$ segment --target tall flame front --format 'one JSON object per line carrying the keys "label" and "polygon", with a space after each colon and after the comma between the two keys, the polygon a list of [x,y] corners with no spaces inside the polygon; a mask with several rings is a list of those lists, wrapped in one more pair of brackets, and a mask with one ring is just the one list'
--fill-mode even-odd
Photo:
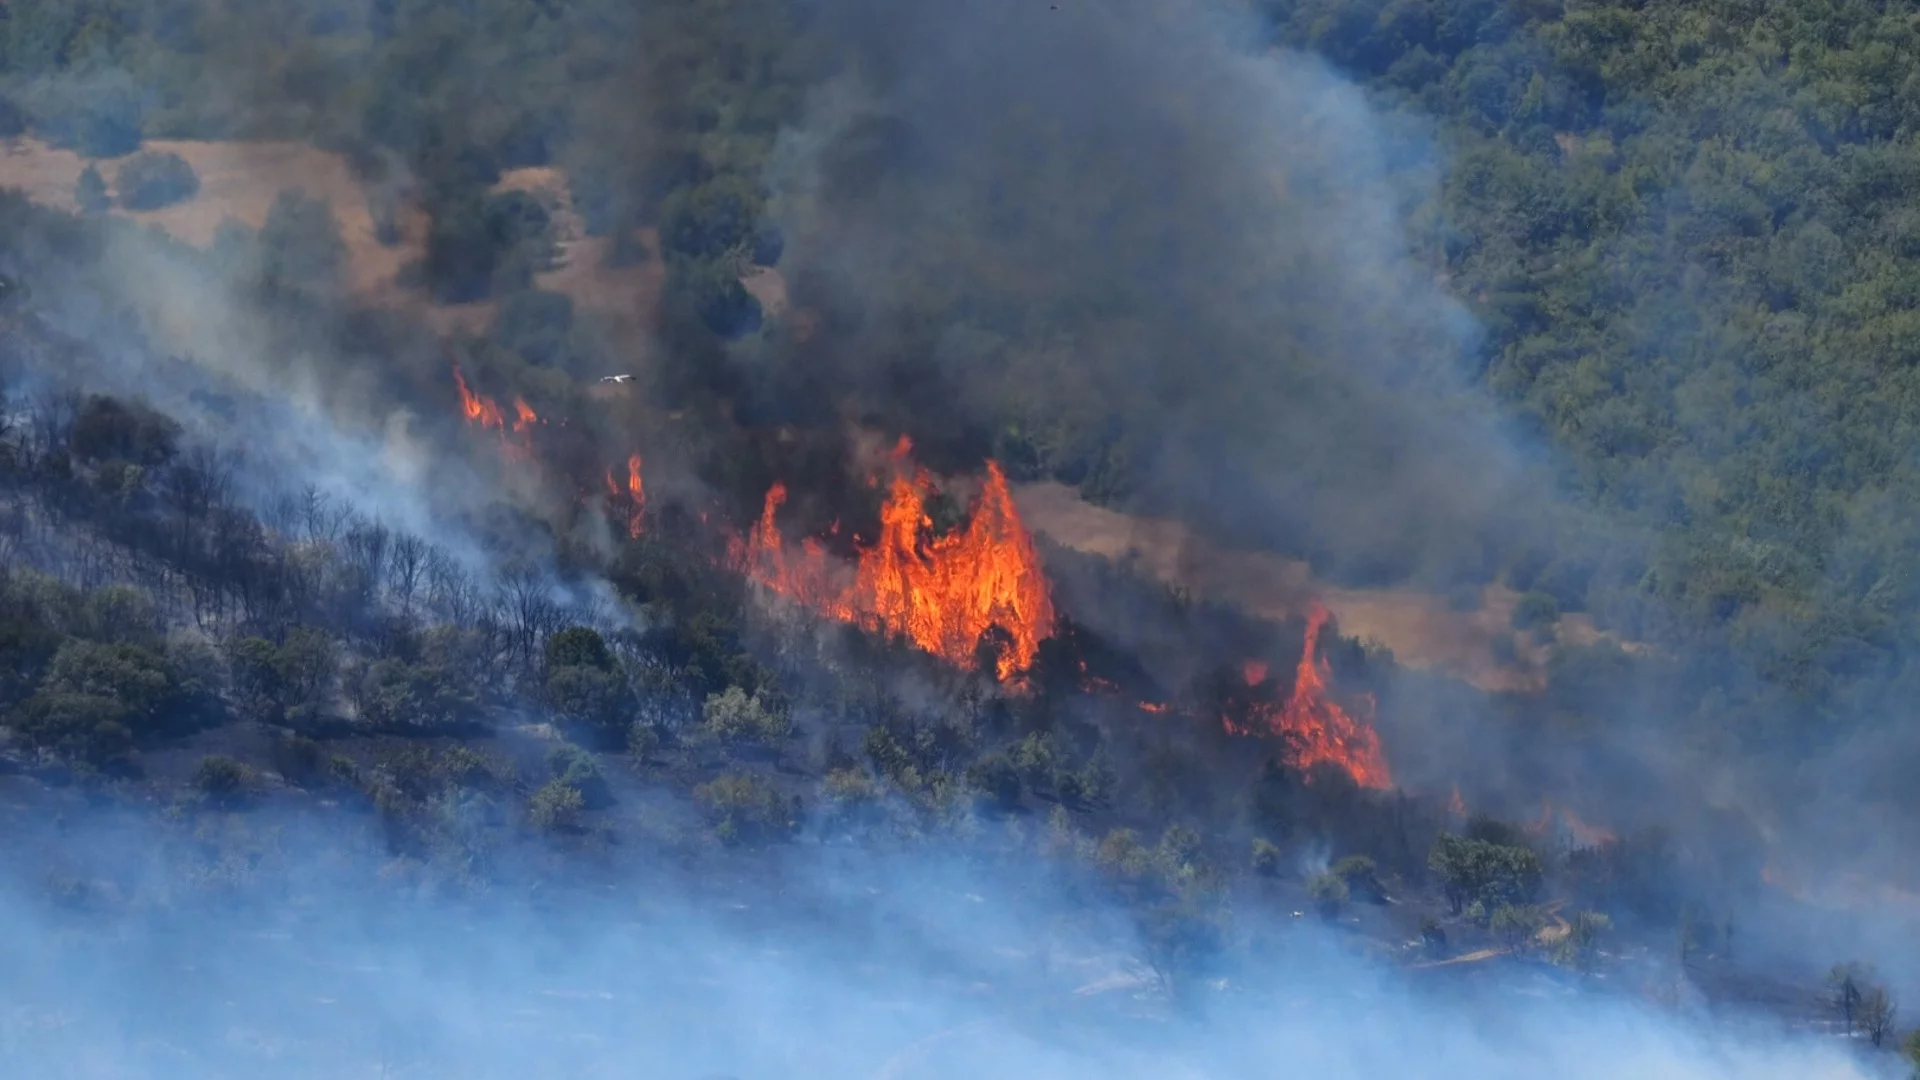
{"label": "tall flame front", "polygon": [[636,539],[642,535],[646,505],[644,485],[641,469],[643,459],[636,453],[627,459],[627,475],[624,490],[612,471],[607,471],[606,480],[610,503],[626,502],[626,527],[629,537]]}
{"label": "tall flame front", "polygon": [[515,417],[508,422],[504,412],[495,400],[471,390],[459,366],[454,364],[453,375],[461,401],[462,411],[468,421],[484,428],[500,432],[503,440],[503,452],[508,459],[524,461],[533,458],[531,430],[534,425],[544,422],[525,400],[516,396],[512,402]]}
{"label": "tall flame front", "polygon": [[[1302,655],[1297,666],[1294,687],[1285,703],[1257,703],[1249,710],[1245,726],[1228,717],[1225,726],[1234,734],[1251,734],[1255,722],[1286,741],[1288,763],[1304,772],[1324,762],[1339,766],[1363,787],[1384,789],[1393,786],[1377,732],[1367,720],[1357,719],[1328,695],[1329,668],[1316,654],[1318,637],[1329,617],[1325,608],[1316,602],[1310,610]],[[1245,664],[1243,674],[1250,687],[1266,680],[1266,666],[1256,661]]]}
{"label": "tall flame front", "polygon": [[996,626],[1007,635],[1006,645],[996,660],[996,674],[1004,681],[1014,679],[1032,666],[1041,641],[1054,631],[1054,609],[1032,537],[1018,516],[1005,476],[997,464],[988,461],[984,486],[965,527],[936,537],[925,506],[934,484],[924,469],[901,469],[892,479],[880,516],[880,533],[874,545],[859,551],[850,582],[816,540],[803,541],[797,554],[786,549],[774,516],[787,497],[784,485],[776,484],[768,491],[760,519],[734,553],[743,570],[753,581],[819,612],[873,631],[907,637],[921,648],[965,668],[974,668],[981,635]]}

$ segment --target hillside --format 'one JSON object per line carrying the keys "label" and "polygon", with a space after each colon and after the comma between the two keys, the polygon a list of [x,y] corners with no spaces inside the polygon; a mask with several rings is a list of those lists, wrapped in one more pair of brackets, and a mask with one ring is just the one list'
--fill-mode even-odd
{"label": "hillside", "polygon": [[1920,396],[1910,392],[1914,20],[1866,0],[1676,3],[1379,0],[831,1],[749,0],[7,0],[0,19],[0,805],[18,854],[0,876],[0,992],[0,1062],[27,1076],[625,1075],[641,1060],[676,1076],[1232,1075],[1277,1059],[1333,1080],[1461,1067],[1488,1074],[1879,1077],[1905,1043],[1920,812],[1911,795]]}

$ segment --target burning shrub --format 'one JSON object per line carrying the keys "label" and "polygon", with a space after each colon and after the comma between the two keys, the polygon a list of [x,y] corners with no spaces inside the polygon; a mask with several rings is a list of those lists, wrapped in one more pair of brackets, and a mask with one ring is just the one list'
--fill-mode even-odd
{"label": "burning shrub", "polygon": [[550,780],[533,794],[529,801],[529,819],[535,827],[548,831],[562,831],[576,828],[581,814],[587,806],[583,792],[557,777]]}

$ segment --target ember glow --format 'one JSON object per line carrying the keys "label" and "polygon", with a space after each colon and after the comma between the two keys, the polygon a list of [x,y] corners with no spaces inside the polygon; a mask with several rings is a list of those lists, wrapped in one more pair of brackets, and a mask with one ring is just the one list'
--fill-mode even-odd
{"label": "ember glow", "polygon": [[640,455],[630,455],[627,461],[627,474],[624,488],[611,470],[605,474],[610,506],[625,502],[625,524],[629,537],[637,539],[643,531],[643,518],[645,507],[645,494],[641,470],[642,462]]}
{"label": "ember glow", "polygon": [[997,464],[988,461],[984,486],[964,527],[936,537],[924,505],[934,486],[926,470],[905,466],[905,439],[894,456],[898,468],[881,511],[879,538],[859,553],[850,574],[816,540],[803,540],[797,552],[787,549],[775,518],[787,495],[784,485],[776,484],[767,492],[761,518],[735,550],[736,561],[753,581],[804,606],[871,631],[906,637],[923,649],[967,669],[974,668],[981,635],[994,626],[1007,635],[995,672],[1005,682],[1030,669],[1041,641],[1053,632],[1055,618],[1050,594],[1032,538],[1017,514],[1006,479]]}
{"label": "ember glow", "polygon": [[[1305,772],[1322,763],[1331,763],[1345,770],[1360,786],[1383,789],[1393,786],[1378,735],[1367,718],[1357,718],[1332,699],[1329,693],[1329,667],[1316,655],[1319,635],[1329,616],[1324,607],[1316,603],[1310,611],[1302,656],[1297,666],[1294,687],[1285,703],[1255,702],[1247,711],[1243,722],[1230,715],[1224,719],[1227,730],[1234,734],[1271,734],[1285,740],[1287,764]],[[1267,665],[1249,660],[1241,671],[1250,688],[1266,682]]]}
{"label": "ember glow", "polygon": [[1584,822],[1568,809],[1543,797],[1541,816],[1528,826],[1528,831],[1535,835],[1554,835],[1563,839],[1573,848],[1598,848],[1617,842],[1617,836],[1610,830]]}

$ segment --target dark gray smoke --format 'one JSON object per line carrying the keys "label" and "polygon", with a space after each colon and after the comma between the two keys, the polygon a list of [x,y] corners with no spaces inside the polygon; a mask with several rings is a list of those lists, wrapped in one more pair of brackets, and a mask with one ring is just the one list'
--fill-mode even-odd
{"label": "dark gray smoke", "polygon": [[1411,248],[1407,220],[1431,195],[1436,160],[1421,132],[1389,130],[1355,90],[1308,56],[1261,52],[1211,5],[1124,0],[1118,3],[885,4],[846,0],[821,6],[828,37],[845,44],[845,68],[814,92],[804,124],[788,134],[772,178],[796,303],[823,311],[827,329],[801,348],[804,379],[864,397],[914,431],[981,436],[1098,488],[1119,486],[1135,505],[1178,513],[1219,537],[1311,555],[1326,572],[1395,577],[1481,571],[1488,539],[1513,524],[1503,508],[1523,484],[1517,462],[1457,373],[1475,329],[1436,281],[1437,256]]}

